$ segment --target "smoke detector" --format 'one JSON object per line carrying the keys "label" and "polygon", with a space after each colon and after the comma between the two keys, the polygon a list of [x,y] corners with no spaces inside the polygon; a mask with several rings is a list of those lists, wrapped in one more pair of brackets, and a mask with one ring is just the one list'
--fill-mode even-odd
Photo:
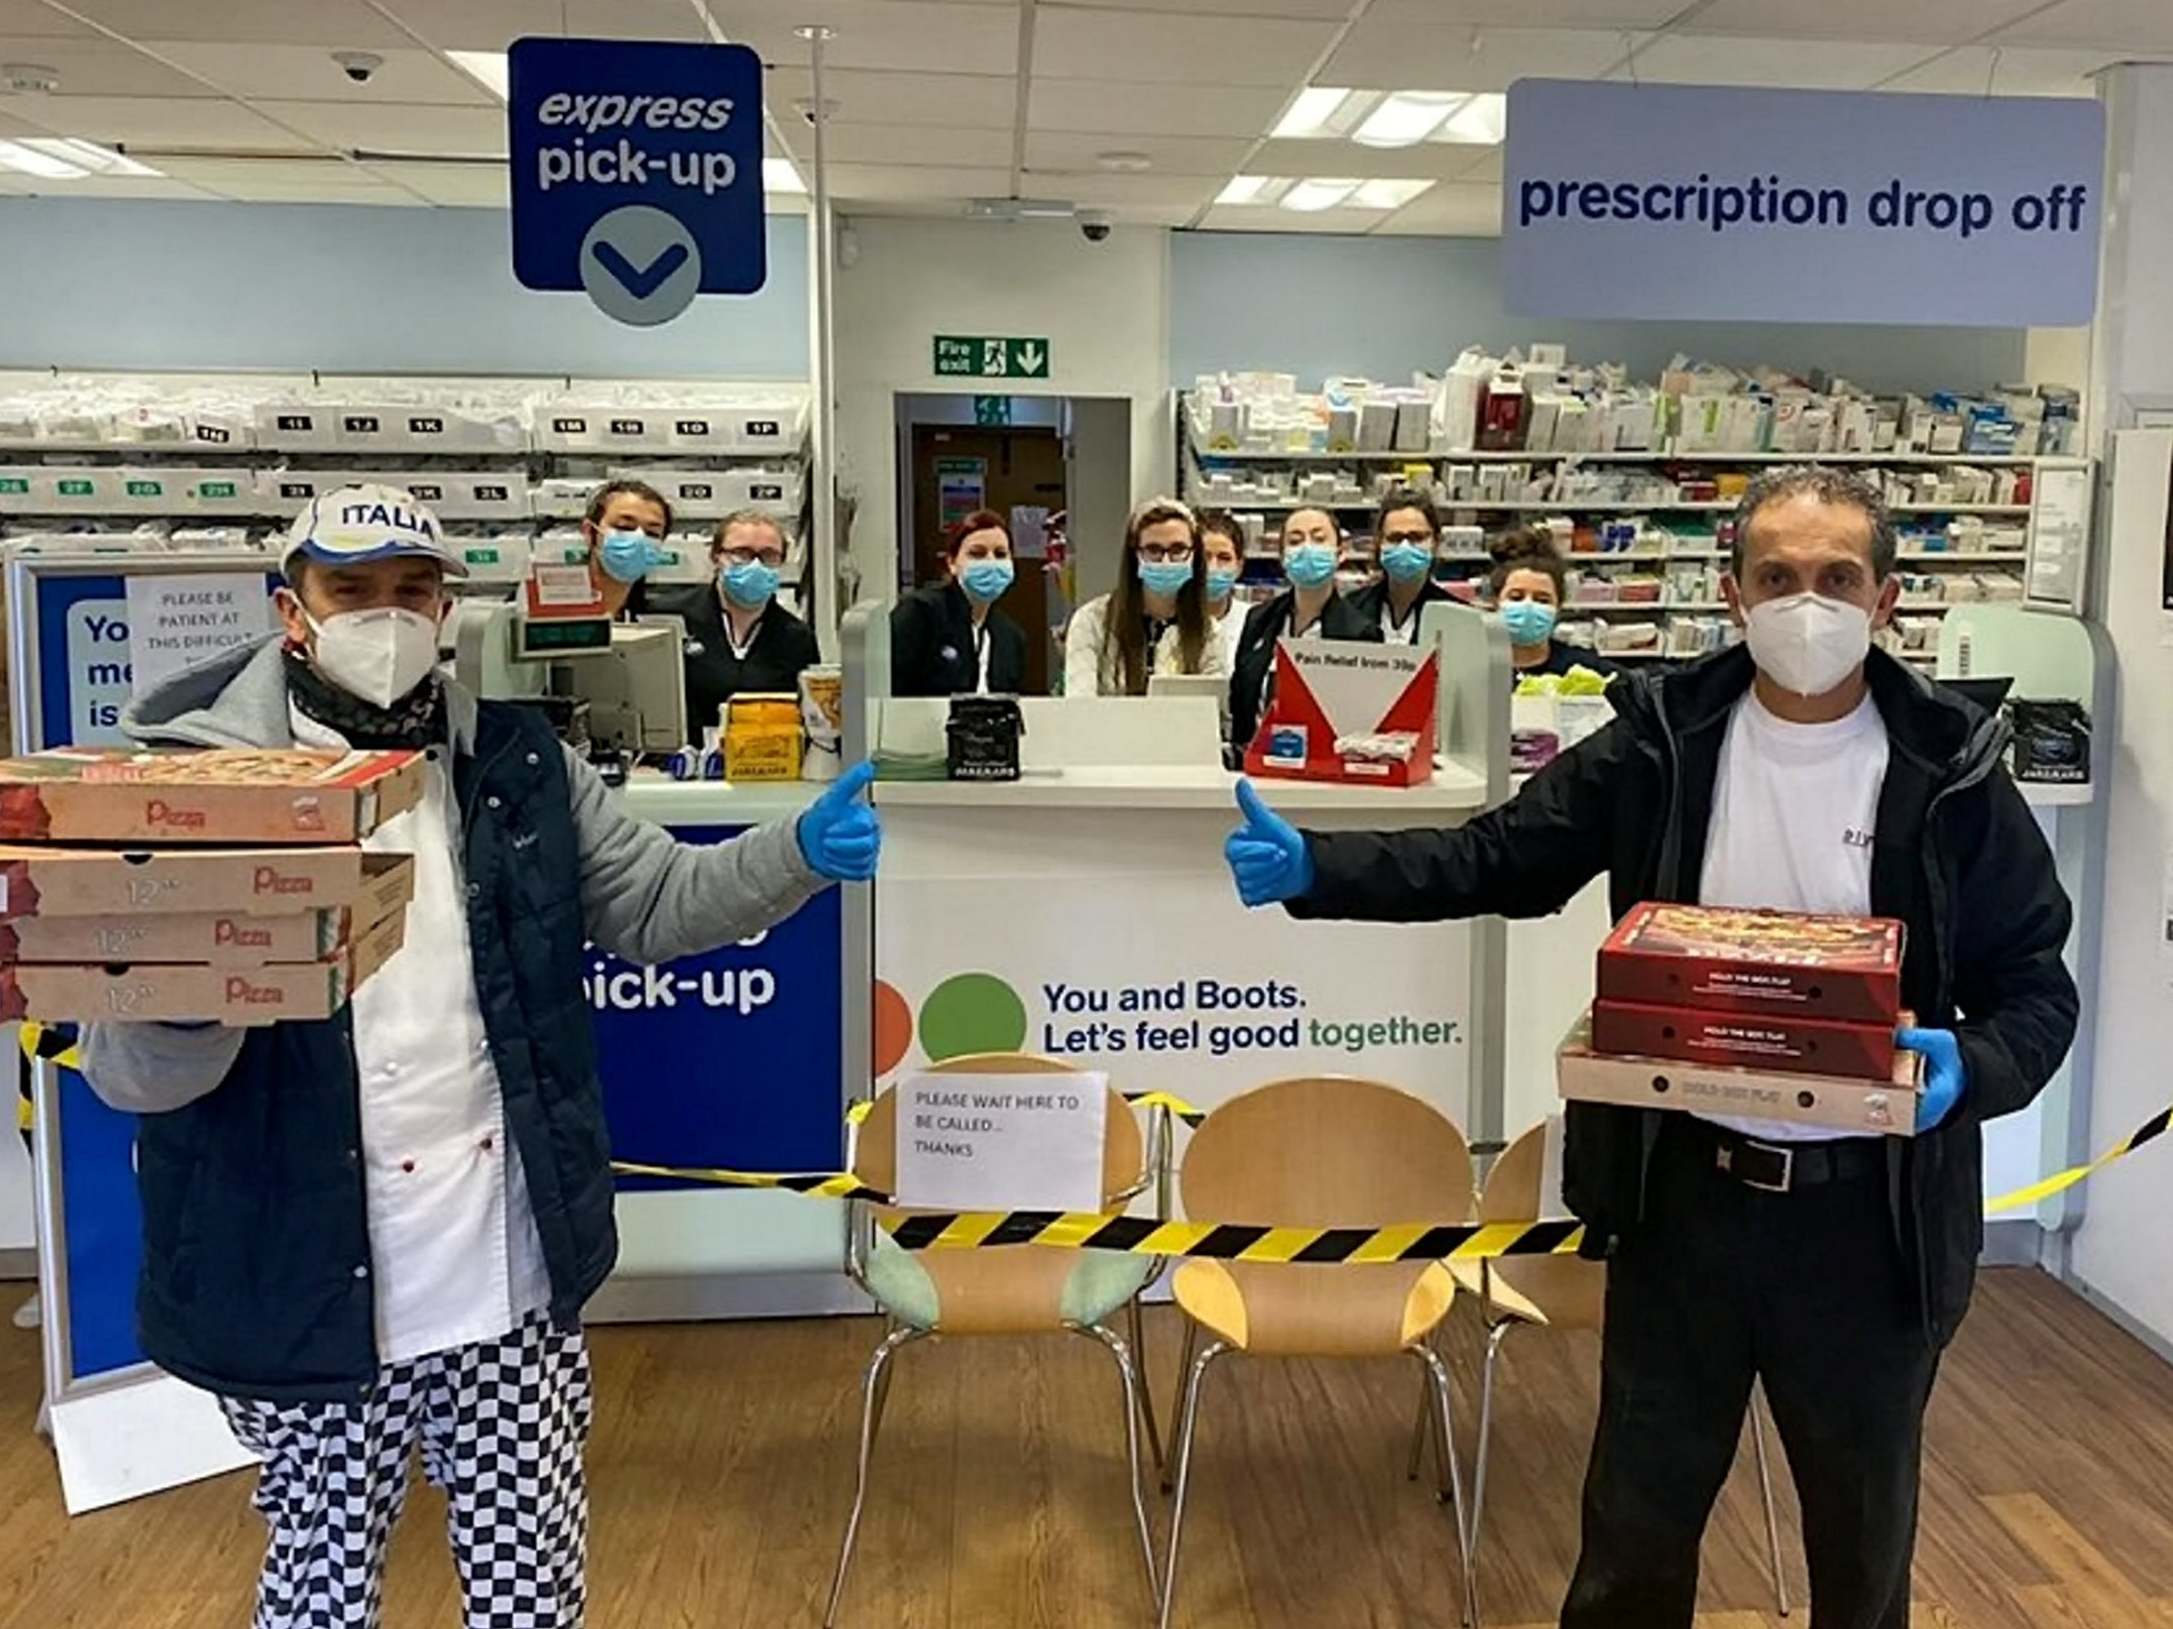
{"label": "smoke detector", "polygon": [[58,70],[44,65],[21,63],[0,64],[0,90],[18,94],[45,94],[54,92],[59,87],[60,77]]}

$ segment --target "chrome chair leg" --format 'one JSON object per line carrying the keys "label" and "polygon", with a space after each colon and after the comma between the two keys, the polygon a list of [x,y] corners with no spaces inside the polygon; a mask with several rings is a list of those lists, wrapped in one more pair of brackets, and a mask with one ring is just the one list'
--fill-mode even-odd
{"label": "chrome chair leg", "polygon": [[862,1422],[857,1463],[856,1488],[823,1621],[824,1629],[834,1629],[849,1567],[853,1558],[867,1491],[871,1455],[880,1408],[878,1400],[891,1359],[901,1347],[931,1332],[912,1328],[894,1328],[877,1347],[864,1376]]}
{"label": "chrome chair leg", "polygon": [[1789,1617],[1791,1608],[1783,1562],[1777,1512],[1770,1473],[1766,1425],[1767,1409],[1762,1389],[1754,1390],[1750,1411],[1750,1421],[1757,1472],[1759,1479],[1768,1544],[1769,1562],[1779,1617]]}
{"label": "chrome chair leg", "polygon": [[[1187,1388],[1197,1346],[1199,1326],[1190,1318],[1186,1316],[1178,1370],[1178,1391],[1173,1400],[1171,1455],[1174,1455],[1176,1431],[1180,1423]],[[1165,1458],[1161,1467],[1160,1488],[1164,1496],[1172,1493],[1174,1472],[1173,1458]]]}
{"label": "chrome chair leg", "polygon": [[1486,1488],[1489,1464],[1496,1369],[1502,1344],[1514,1324],[1504,1320],[1489,1330],[1482,1372],[1481,1398],[1470,1515],[1467,1564],[1474,1629],[1477,1629],[1477,1579]]}
{"label": "chrome chair leg", "polygon": [[1432,1415],[1429,1381],[1422,1374],[1417,1391],[1416,1406],[1406,1470],[1406,1480],[1417,1481],[1421,1472]]}
{"label": "chrome chair leg", "polygon": [[1139,1391],[1140,1413],[1144,1423],[1153,1464],[1159,1473],[1166,1461],[1155,1409],[1145,1338],[1145,1330],[1141,1297],[1136,1294],[1127,1304],[1130,1347],[1136,1367]]}
{"label": "chrome chair leg", "polygon": [[[895,1371],[886,1363],[882,1369],[875,1393],[873,1421],[870,1436],[871,1444],[879,1437],[887,1410],[887,1404]],[[893,1318],[887,1322],[886,1343],[903,1327]]]}
{"label": "chrome chair leg", "polygon": [[1078,1332],[1101,1343],[1114,1358],[1122,1382],[1126,1419],[1128,1489],[1133,1505],[1148,1580],[1150,1601],[1159,1598],[1159,1575],[1142,1491],[1139,1423],[1142,1411],[1141,1387],[1132,1353],[1121,1338],[1100,1325],[1078,1325]]}
{"label": "chrome chair leg", "polygon": [[1441,1447],[1446,1464],[1463,1582],[1462,1622],[1475,1628],[1478,1621],[1476,1583],[1471,1566],[1471,1541],[1459,1459],[1454,1442],[1451,1386],[1447,1364],[1431,1346],[1422,1343],[1408,1348],[1430,1374],[1441,1427]]}
{"label": "chrome chair leg", "polygon": [[[1188,1491],[1190,1465],[1202,1381],[1209,1366],[1231,1348],[1219,1340],[1208,1345],[1185,1369],[1180,1391],[1180,1418],[1172,1443],[1175,1478],[1175,1493],[1162,1570],[1159,1629],[1170,1629],[1178,1556]],[[1188,1357],[1195,1330],[1188,1319]]]}

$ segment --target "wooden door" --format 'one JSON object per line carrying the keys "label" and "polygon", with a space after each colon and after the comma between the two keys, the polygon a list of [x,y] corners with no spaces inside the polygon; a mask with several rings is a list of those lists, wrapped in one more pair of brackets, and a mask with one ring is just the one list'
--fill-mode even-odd
{"label": "wooden door", "polygon": [[[938,581],[947,575],[944,550],[946,519],[979,507],[1010,517],[1014,508],[1043,508],[1053,513],[1066,507],[1066,463],[1060,437],[1054,428],[915,425],[913,432],[912,492],[914,584]],[[1045,559],[1021,556],[1017,562],[1014,586],[999,604],[1000,610],[1027,634],[1026,694],[1047,694],[1056,646],[1049,624],[1051,599]]]}

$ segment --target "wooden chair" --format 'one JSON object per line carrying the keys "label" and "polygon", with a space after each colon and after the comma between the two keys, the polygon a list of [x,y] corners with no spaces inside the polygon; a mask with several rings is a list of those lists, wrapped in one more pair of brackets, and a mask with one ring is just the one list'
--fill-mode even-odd
{"label": "wooden chair", "polygon": [[[1471,1157],[1463,1133],[1430,1105],[1393,1087],[1369,1081],[1329,1077],[1293,1079],[1260,1087],[1217,1107],[1194,1132],[1179,1177],[1186,1214],[1192,1217],[1246,1224],[1365,1227],[1407,1222],[1467,1222],[1476,1211]],[[1175,1495],[1162,1572],[1160,1624],[1169,1629],[1202,1381],[1209,1367],[1227,1353],[1328,1358],[1412,1355],[1427,1372],[1460,1555],[1468,1549],[1447,1367],[1428,1339],[1450,1310],[1457,1283],[1442,1263],[1280,1264],[1186,1260],[1173,1276],[1173,1294],[1187,1318],[1177,1425],[1172,1441]],[[1202,1327],[1212,1339],[1194,1355]]]}
{"label": "wooden chair", "polygon": [[[1487,1337],[1471,1501],[1468,1569],[1473,1582],[1473,1625],[1477,1627],[1476,1580],[1490,1447],[1497,1362],[1506,1337],[1514,1328],[1599,1329],[1604,1321],[1606,1265],[1574,1256],[1534,1256],[1451,1264],[1460,1287],[1478,1295]],[[1545,1194],[1549,1135],[1559,1136],[1559,1127],[1544,1120],[1519,1136],[1499,1157],[1488,1174],[1478,1208],[1481,1222],[1511,1222],[1544,1219],[1561,1211],[1560,1197]],[[1779,1529],[1770,1476],[1763,1394],[1753,1391],[1750,1426],[1763,1505],[1771,1573],[1780,1617],[1791,1610],[1780,1550]],[[1420,1444],[1414,1441],[1414,1464]]]}
{"label": "wooden chair", "polygon": [[[823,1624],[834,1629],[863,1513],[873,1448],[887,1403],[893,1356],[907,1344],[933,1336],[1016,1336],[1066,1331],[1092,1338],[1111,1354],[1122,1382],[1131,1495],[1151,1597],[1159,1586],[1141,1483],[1139,1434],[1145,1411],[1132,1347],[1104,1325],[1114,1311],[1130,1303],[1138,1335],[1137,1296],[1159,1264],[1152,1258],[1105,1251],[1084,1251],[1023,1245],[972,1250],[907,1252],[876,1224],[879,1216],[911,1213],[857,1202],[849,1235],[848,1271],[891,1321],[866,1370],[855,1491]],[[1159,1119],[1155,1150],[1145,1152],[1138,1120],[1120,1095],[1109,1091],[1102,1153],[1105,1207],[1118,1212],[1147,1187],[1168,1159]],[[858,1133],[852,1171],[862,1182],[887,1194],[896,1191],[896,1097],[887,1089],[876,1098]],[[1076,1075],[1073,1066],[1023,1053],[956,1057],[930,1068],[938,1074]]]}

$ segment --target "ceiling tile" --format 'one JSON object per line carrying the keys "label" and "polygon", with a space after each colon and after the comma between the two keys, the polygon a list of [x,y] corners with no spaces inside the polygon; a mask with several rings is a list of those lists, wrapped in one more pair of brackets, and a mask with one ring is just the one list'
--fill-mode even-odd
{"label": "ceiling tile", "polygon": [[1033,61],[1035,79],[1134,80],[1175,85],[1271,86],[1285,91],[1302,80],[1336,35],[1336,25],[1323,21],[1248,18],[1239,25],[1227,17],[1079,8],[1037,9]]}
{"label": "ceiling tile", "polygon": [[1820,0],[1813,6],[1798,0],[1714,0],[1684,26],[1690,33],[1866,40],[1900,40],[1946,44],[1968,43],[2042,6],[2045,0],[1905,0]]}
{"label": "ceiling tile", "polygon": [[1376,0],[1366,11],[1366,20],[1401,28],[1482,25],[1491,28],[1505,25],[1527,29],[1658,29],[1686,8],[1687,0]]}
{"label": "ceiling tile", "polygon": [[[1016,101],[1016,81],[1010,74],[1001,77],[930,73],[831,71],[825,70],[825,97],[835,105],[839,123],[998,129],[1008,133],[1012,126]],[[794,111],[794,103],[812,100],[811,79],[807,69],[779,66],[765,74],[765,98],[773,117],[790,132],[795,151],[805,151],[808,126]]]}
{"label": "ceiling tile", "polygon": [[490,92],[432,52],[417,48],[384,51],[384,64],[365,85],[352,82],[324,49],[303,45],[260,45],[244,49],[196,43],[173,43],[158,48],[176,62],[233,95],[259,99],[458,105],[500,107]]}
{"label": "ceiling tile", "polygon": [[506,0],[379,0],[380,5],[415,34],[438,49],[504,50],[514,39],[534,35],[681,40],[694,43],[708,38],[688,0],[562,0]]}
{"label": "ceiling tile", "polygon": [[1218,16],[1248,20],[1256,18],[1307,19],[1341,22],[1351,11],[1351,0],[1039,0],[1038,13],[1044,17],[1056,10],[1083,5],[1086,9]]}
{"label": "ceiling tile", "polygon": [[120,200],[216,201],[218,194],[171,178],[125,177],[93,177],[73,182],[46,182],[27,177],[24,190],[33,194],[56,198]]}
{"label": "ceiling tile", "polygon": [[385,184],[375,181],[357,166],[333,157],[313,158],[291,155],[282,157],[250,158],[228,157],[176,157],[161,160],[159,166],[172,177],[222,192],[253,185],[308,186],[327,192]]}
{"label": "ceiling tile", "polygon": [[1097,155],[1109,151],[1138,152],[1150,159],[1153,174],[1228,177],[1244,159],[1255,143],[1243,137],[1215,138],[1148,136],[1130,132],[1120,135],[1064,132],[1031,131],[1027,139],[1026,164],[1039,171],[1102,172]]}
{"label": "ceiling tile", "polygon": [[1291,211],[1273,207],[1248,206],[1226,207],[1211,208],[1200,222],[1202,229],[1257,232],[1355,235],[1370,232],[1382,224],[1385,212],[1375,210],[1337,209],[1314,212]]}
{"label": "ceiling tile", "polygon": [[2065,0],[2060,4],[1992,36],[1991,43],[2041,43],[2049,46],[2102,48],[2125,53],[2173,53],[2173,7],[2160,0]]}
{"label": "ceiling tile", "polygon": [[1071,172],[1029,172],[1021,190],[1029,195],[1065,198],[1083,206],[1109,208],[1133,207],[1177,210],[1184,218],[1210,202],[1227,180],[1227,175],[1210,176],[1086,174]]}
{"label": "ceiling tile", "polygon": [[424,196],[432,203],[446,206],[505,208],[508,202],[508,177],[504,166],[372,162],[367,171]]}
{"label": "ceiling tile", "polygon": [[191,3],[187,0],[67,0],[73,9],[137,42],[188,41],[233,45],[275,43],[372,50],[406,47],[413,43],[396,25],[362,0],[222,0],[213,3]]}
{"label": "ceiling tile", "polygon": [[78,38],[0,36],[0,61],[33,63],[57,70],[62,94],[125,96],[182,96],[218,94],[195,79],[162,65],[131,46],[93,34]]}
{"label": "ceiling tile", "polygon": [[1435,187],[1384,221],[1377,230],[1383,235],[1498,236],[1501,217],[1501,189],[1496,185],[1456,184]]}
{"label": "ceiling tile", "polygon": [[248,184],[221,188],[227,197],[244,202],[285,203],[335,203],[343,205],[374,205],[408,207],[427,207],[427,200],[396,186],[379,183],[329,190],[307,184],[286,184],[278,182],[252,182]]}
{"label": "ceiling tile", "polygon": [[392,103],[300,102],[268,100],[253,104],[266,114],[324,144],[335,147],[503,156],[508,144],[506,117],[502,107],[474,108]]}
{"label": "ceiling tile", "polygon": [[828,68],[1013,75],[1016,71],[1018,46],[1014,11],[956,0],[792,0],[708,0],[710,11],[729,36],[752,46],[778,66],[807,64],[810,44],[794,36],[793,28],[804,23],[827,22],[838,31],[825,50],[826,78]]}
{"label": "ceiling tile", "polygon": [[1976,95],[1986,94],[2094,97],[2097,91],[2090,74],[2120,57],[2108,51],[2049,50],[2012,47],[1960,47],[1911,69],[1879,86],[1888,90]]}
{"label": "ceiling tile", "polygon": [[217,97],[169,98],[163,97],[56,96],[0,98],[0,110],[53,134],[140,147],[163,144],[272,149],[299,146],[298,137],[235,102]]}
{"label": "ceiling tile", "polygon": [[[1008,166],[1012,155],[1012,136],[1007,130],[865,124],[841,120],[832,124],[826,133],[826,154],[831,163],[907,164],[957,167]],[[812,155],[812,134],[803,145],[808,154]]]}
{"label": "ceiling tile", "polygon": [[83,37],[93,32],[37,0],[0,0],[0,37]]}
{"label": "ceiling tile", "polygon": [[1588,78],[1599,76],[1624,57],[1626,46],[1624,33],[1569,29],[1472,28],[1388,21],[1377,10],[1368,12],[1312,81],[1317,84],[1389,89],[1395,88],[1504,92],[1514,80],[1525,77]]}
{"label": "ceiling tile", "polygon": [[[1650,81],[1732,86],[1784,86],[1803,89],[1864,89],[1915,66],[1933,54],[1932,48],[1914,44],[1734,38],[1670,35],[1642,42],[1635,55],[1634,76]],[[1610,77],[1618,80],[1632,77],[1628,68],[1617,68]]]}
{"label": "ceiling tile", "polygon": [[855,164],[832,166],[830,177],[831,189],[841,202],[864,202],[900,199],[929,201],[962,200],[970,197],[1008,195],[1012,179],[1008,167],[953,168]]}
{"label": "ceiling tile", "polygon": [[1266,141],[1245,163],[1247,173],[1292,176],[1337,176],[1451,179],[1465,175],[1487,148],[1427,142],[1400,148],[1373,148],[1347,141],[1305,140]]}
{"label": "ceiling tile", "polygon": [[1458,172],[1456,179],[1460,182],[1474,182],[1498,185],[1502,181],[1504,170],[1504,152],[1501,146],[1475,149],[1477,156],[1468,167]]}
{"label": "ceiling tile", "polygon": [[1123,145],[1135,135],[1197,136],[1253,139],[1265,134],[1289,98],[1287,88],[1229,88],[1202,82],[1175,94],[1165,86],[1124,79],[1107,81],[1035,78],[1031,88],[1028,123],[1031,130],[1108,133],[1111,146]]}

